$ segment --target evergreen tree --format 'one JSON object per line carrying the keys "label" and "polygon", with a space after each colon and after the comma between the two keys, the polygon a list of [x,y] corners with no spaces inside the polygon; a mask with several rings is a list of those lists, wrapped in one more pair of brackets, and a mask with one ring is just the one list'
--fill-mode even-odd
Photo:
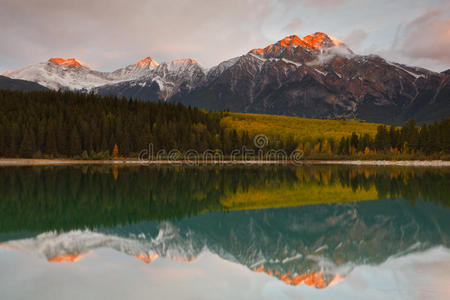
{"label": "evergreen tree", "polygon": [[387,150],[390,146],[390,139],[386,126],[382,125],[377,128],[377,133],[375,139],[375,149],[378,150],[383,150],[383,151]]}

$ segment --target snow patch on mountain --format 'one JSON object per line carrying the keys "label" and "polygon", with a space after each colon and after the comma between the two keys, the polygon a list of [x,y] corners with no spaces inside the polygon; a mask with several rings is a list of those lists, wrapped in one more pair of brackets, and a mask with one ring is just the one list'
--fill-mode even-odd
{"label": "snow patch on mountain", "polygon": [[396,68],[401,70],[416,78],[416,79],[421,78],[425,78],[425,75],[421,74],[417,74],[407,70],[408,69],[406,69],[395,63],[385,60],[386,63],[392,66],[396,67]]}

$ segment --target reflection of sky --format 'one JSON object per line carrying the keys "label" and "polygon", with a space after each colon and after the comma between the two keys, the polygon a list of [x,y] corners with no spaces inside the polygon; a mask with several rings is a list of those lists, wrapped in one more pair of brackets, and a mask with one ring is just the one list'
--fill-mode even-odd
{"label": "reflection of sky", "polygon": [[109,249],[96,250],[78,262],[53,264],[39,258],[0,248],[0,299],[177,299],[317,299],[346,299],[350,298],[369,299],[450,299],[450,250],[439,247],[427,251],[390,259],[379,266],[358,266],[340,283],[322,290],[303,285],[290,286],[265,274],[252,272],[246,267],[224,260],[213,254],[205,253],[197,261],[190,263],[159,259],[148,265],[134,258]]}

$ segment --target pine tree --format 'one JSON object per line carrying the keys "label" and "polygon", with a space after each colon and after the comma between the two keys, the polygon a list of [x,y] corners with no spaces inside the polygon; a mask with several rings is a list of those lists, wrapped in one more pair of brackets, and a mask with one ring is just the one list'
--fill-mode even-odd
{"label": "pine tree", "polygon": [[382,125],[377,127],[377,133],[375,139],[375,146],[376,150],[380,150],[384,151],[388,149],[390,145],[390,139],[386,126]]}

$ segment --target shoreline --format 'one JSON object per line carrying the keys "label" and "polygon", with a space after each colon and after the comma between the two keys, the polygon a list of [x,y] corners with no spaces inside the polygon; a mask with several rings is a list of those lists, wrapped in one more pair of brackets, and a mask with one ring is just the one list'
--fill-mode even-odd
{"label": "shoreline", "polygon": [[25,159],[19,158],[17,159],[0,159],[0,167],[13,166],[45,166],[68,165],[143,165],[141,166],[150,165],[247,165],[295,165],[299,166],[310,165],[353,165],[376,166],[407,166],[430,167],[450,167],[450,161],[433,160],[429,161],[409,160],[409,161],[361,160],[305,160],[293,162],[291,161],[277,161],[273,160],[255,161],[232,161],[228,160],[220,161],[184,161],[162,160],[154,160],[150,161],[146,160],[121,159],[113,160],[84,160],[62,159]]}

